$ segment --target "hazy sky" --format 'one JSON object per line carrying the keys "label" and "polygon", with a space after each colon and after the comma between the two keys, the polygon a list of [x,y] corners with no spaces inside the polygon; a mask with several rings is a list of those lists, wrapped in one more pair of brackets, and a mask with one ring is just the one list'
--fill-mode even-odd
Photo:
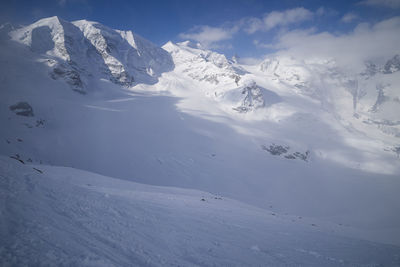
{"label": "hazy sky", "polygon": [[[335,38],[351,35],[360,27],[372,32],[375,24],[400,16],[400,0],[388,0],[328,1],[312,0],[304,1],[282,0],[278,1],[238,0],[222,1],[216,0],[190,1],[178,0],[172,1],[154,0],[140,1],[118,0],[99,1],[85,0],[47,0],[29,1],[18,0],[14,1],[0,1],[0,24],[9,21],[18,24],[29,24],[41,18],[57,15],[66,20],[71,21],[81,19],[86,19],[96,21],[113,28],[125,30],[132,30],[160,46],[169,40],[176,42],[190,39],[202,43],[205,47],[216,50],[230,56],[236,53],[240,56],[257,58],[280,49],[290,49],[299,40],[303,42],[329,40],[336,42]],[[396,21],[390,27],[397,27]],[[303,46],[303,51],[308,49]]]}

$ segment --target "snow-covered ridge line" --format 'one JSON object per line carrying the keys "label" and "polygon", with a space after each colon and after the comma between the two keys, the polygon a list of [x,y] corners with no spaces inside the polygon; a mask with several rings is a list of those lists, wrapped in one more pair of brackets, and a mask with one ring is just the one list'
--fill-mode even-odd
{"label": "snow-covered ridge line", "polygon": [[74,89],[84,92],[91,81],[103,78],[117,84],[129,87],[137,83],[155,83],[162,72],[174,69],[171,57],[167,52],[141,37],[130,31],[120,31],[109,28],[98,23],[85,20],[75,21],[71,23],[57,17],[53,17],[40,20],[28,26],[13,30],[9,34],[13,40],[29,46],[32,51],[47,59],[46,63],[51,69],[51,77],[55,79],[64,78]]}

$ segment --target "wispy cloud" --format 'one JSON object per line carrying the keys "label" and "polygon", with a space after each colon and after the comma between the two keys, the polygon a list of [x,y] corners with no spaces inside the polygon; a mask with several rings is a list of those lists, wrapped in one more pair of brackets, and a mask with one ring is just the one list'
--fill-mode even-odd
{"label": "wispy cloud", "polygon": [[391,8],[400,8],[400,0],[364,0],[360,2],[359,3],[359,4],[369,6],[373,6]]}
{"label": "wispy cloud", "polygon": [[358,15],[354,13],[350,13],[352,12],[345,14],[341,19],[341,21],[345,23],[349,23],[357,19],[358,19]]}
{"label": "wispy cloud", "polygon": [[238,28],[236,27],[227,28],[219,27],[202,26],[198,26],[193,28],[187,33],[182,33],[178,35],[182,39],[187,39],[194,40],[201,43],[204,47],[211,48],[216,47],[219,42],[231,39],[233,36],[233,34],[237,32]]}
{"label": "wispy cloud", "polygon": [[315,14],[311,11],[302,7],[290,9],[283,11],[273,11],[264,15],[263,18],[248,18],[246,22],[245,31],[250,34],[254,33],[258,31],[268,31],[274,28],[282,26],[286,26],[291,24],[298,23],[308,20],[312,19]]}
{"label": "wispy cloud", "polygon": [[57,0],[58,4],[61,6],[65,6],[65,5],[67,1],[68,0]]}
{"label": "wispy cloud", "polygon": [[313,18],[314,14],[313,12],[302,7],[290,9],[283,11],[273,11],[264,15],[262,18],[252,17],[247,17],[233,23],[232,22],[219,27],[215,27],[204,25],[195,27],[184,33],[179,34],[179,38],[193,40],[201,43],[204,47],[211,48],[219,47],[219,43],[233,38],[234,35],[240,31],[243,31],[249,34],[252,34],[259,31],[268,31],[274,28],[302,22]]}
{"label": "wispy cloud", "polygon": [[395,17],[372,25],[365,23],[361,23],[356,26],[353,31],[347,34],[334,34],[327,32],[323,32],[319,33],[314,30],[297,30],[286,32],[280,36],[274,46],[278,54],[285,54],[307,60],[315,58],[324,59],[333,59],[340,65],[344,67],[349,67],[349,69],[358,69],[364,66],[365,61],[373,59],[377,59],[388,58],[400,53],[400,21],[400,17]]}

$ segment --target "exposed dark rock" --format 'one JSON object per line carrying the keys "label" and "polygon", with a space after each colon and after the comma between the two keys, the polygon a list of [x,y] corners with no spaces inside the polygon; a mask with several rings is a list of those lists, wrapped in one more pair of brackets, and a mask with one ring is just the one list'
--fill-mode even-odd
{"label": "exposed dark rock", "polygon": [[63,65],[58,65],[60,66],[55,67],[51,73],[50,74],[51,77],[56,80],[57,79],[62,78],[71,86],[74,91],[84,94],[86,93],[84,90],[84,84],[79,73],[80,72],[74,69],[74,68]]}
{"label": "exposed dark rock", "polygon": [[14,154],[16,155],[12,156],[9,157],[18,161],[23,164],[25,164],[25,162],[21,159],[19,154]]}
{"label": "exposed dark rock", "polygon": [[290,147],[288,146],[277,145],[273,143],[268,147],[264,145],[261,146],[263,150],[269,151],[268,152],[272,155],[277,156],[281,156],[287,159],[292,159],[290,160],[297,159],[302,160],[307,162],[310,155],[310,151],[308,150],[304,153],[299,152],[297,151],[293,153],[289,153]]}
{"label": "exposed dark rock", "polygon": [[10,106],[9,109],[14,112],[16,113],[16,115],[31,117],[35,116],[34,115],[32,106],[28,105],[30,104],[26,102],[19,102],[15,104]]}
{"label": "exposed dark rock", "polygon": [[290,147],[289,146],[285,146],[277,145],[273,143],[273,144],[268,147],[264,145],[262,145],[262,149],[266,150],[267,151],[272,155],[279,155],[287,153]]}
{"label": "exposed dark rock", "polygon": [[393,147],[392,151],[396,153],[398,159],[400,156],[400,145],[398,146]]}
{"label": "exposed dark rock", "polygon": [[33,167],[34,170],[42,174],[44,172],[41,170]]}
{"label": "exposed dark rock", "polygon": [[308,161],[307,160],[309,156],[310,152],[307,150],[304,154],[300,152],[296,152],[292,154],[295,156],[295,157],[304,161]]}
{"label": "exposed dark rock", "polygon": [[287,155],[283,156],[288,159],[296,159],[296,157],[292,154]]}
{"label": "exposed dark rock", "polygon": [[244,113],[264,106],[264,100],[262,92],[255,82],[253,82],[244,86],[241,93],[245,96],[240,106],[233,108],[235,110],[241,113]]}
{"label": "exposed dark rock", "polygon": [[400,70],[400,57],[399,55],[395,55],[392,59],[388,60],[386,64],[385,64],[383,69],[383,73],[388,74],[396,72]]}

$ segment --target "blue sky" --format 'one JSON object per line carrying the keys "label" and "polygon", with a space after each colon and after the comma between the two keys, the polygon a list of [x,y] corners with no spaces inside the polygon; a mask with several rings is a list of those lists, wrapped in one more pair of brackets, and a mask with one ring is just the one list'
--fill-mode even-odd
{"label": "blue sky", "polygon": [[84,18],[96,21],[113,28],[125,30],[132,30],[158,45],[162,45],[169,40],[176,42],[186,39],[191,39],[202,43],[205,47],[219,51],[231,56],[235,53],[242,57],[257,57],[274,51],[273,45],[284,33],[296,30],[308,30],[317,33],[326,31],[335,35],[345,34],[352,31],[359,23],[374,23],[400,15],[400,0],[321,1],[317,0],[300,1],[286,0],[275,1],[241,0],[222,1],[218,0],[188,1],[181,0],[167,1],[157,0],[138,1],[118,0],[106,1],[76,0],[56,0],[16,1],[0,1],[0,23],[10,21],[14,23],[29,24],[41,18],[57,15],[66,20],[70,21]]}

